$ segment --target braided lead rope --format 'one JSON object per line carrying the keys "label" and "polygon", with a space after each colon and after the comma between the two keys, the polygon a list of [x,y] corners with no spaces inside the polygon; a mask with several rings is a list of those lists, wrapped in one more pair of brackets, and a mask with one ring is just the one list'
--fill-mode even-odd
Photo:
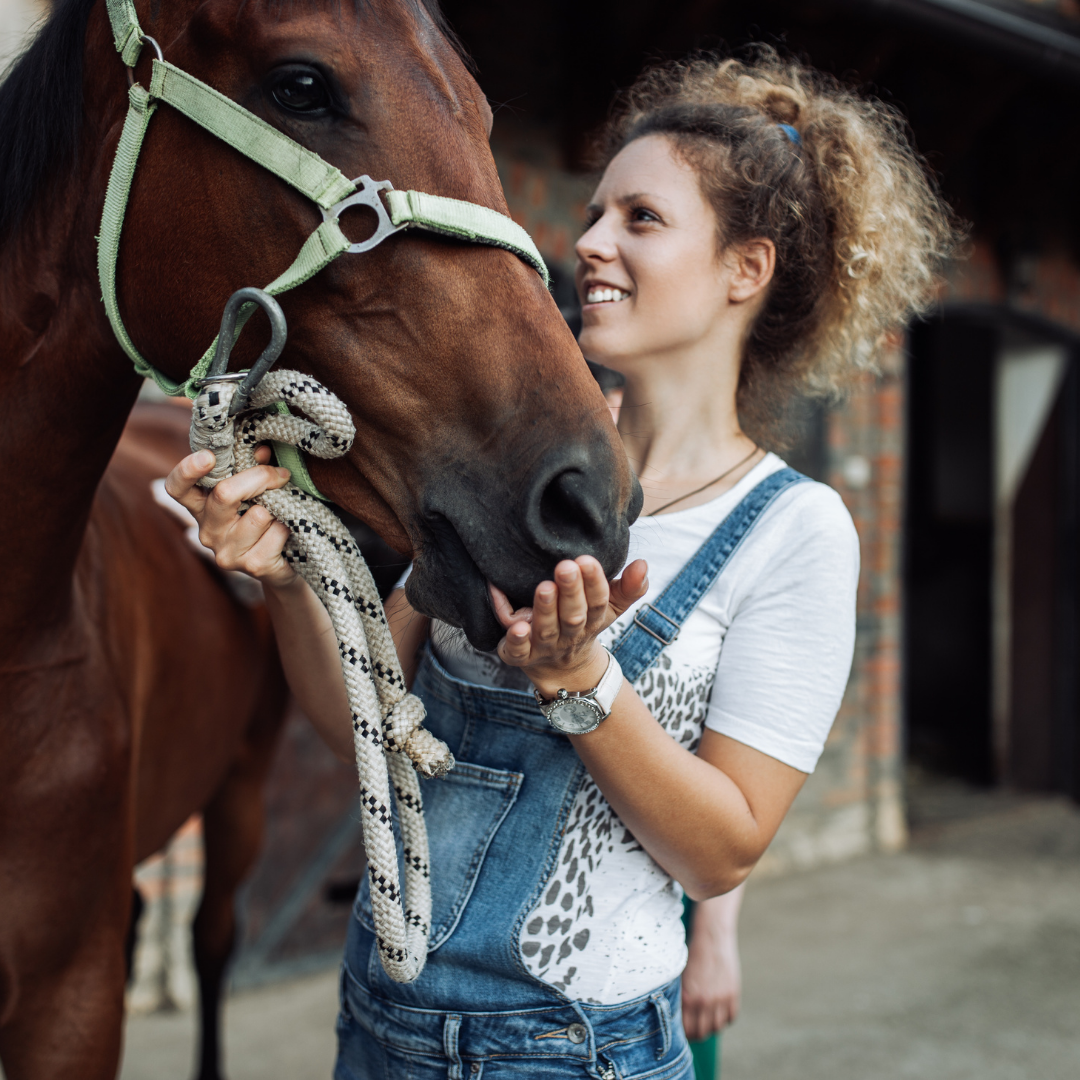
{"label": "braided lead rope", "polygon": [[[421,726],[425,713],[421,701],[407,690],[374,580],[352,537],[329,508],[293,485],[258,496],[257,500],[291,531],[283,556],[308,583],[328,610],[335,630],[352,717],[374,925],[380,959],[389,977],[403,983],[416,979],[425,965],[432,908],[428,843],[417,771],[428,778],[443,776],[455,763],[448,747]],[[298,372],[284,370],[268,373],[253,392],[250,408],[231,421],[226,414],[237,382],[207,381],[193,407],[191,449],[212,449],[219,461],[204,486],[255,465],[254,450],[258,444],[275,439],[321,458],[341,457],[351,446],[355,430],[344,403],[318,382]],[[404,853],[405,893],[401,892],[389,789],[393,782]],[[306,413],[306,418],[272,411],[278,402],[289,402]]]}

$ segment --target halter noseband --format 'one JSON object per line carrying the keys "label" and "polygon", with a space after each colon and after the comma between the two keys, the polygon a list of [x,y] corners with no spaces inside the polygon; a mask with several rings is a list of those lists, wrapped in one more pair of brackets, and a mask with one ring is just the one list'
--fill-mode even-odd
{"label": "halter noseband", "polygon": [[[132,0],[106,0],[116,47],[130,74],[146,41],[156,50],[149,90],[131,80],[129,106],[108,183],[98,244],[98,269],[104,303],[115,336],[139,374],[151,379],[169,396],[197,396],[197,382],[207,374],[217,345],[216,337],[184,382],[174,383],[140,354],[123,325],[116,296],[116,265],[129,192],[146,130],[159,101],[166,103],[306,196],[320,208],[324,220],[305,242],[293,263],[264,290],[276,296],[308,280],[341,254],[367,252],[393,234],[407,228],[418,228],[459,239],[508,249],[537,270],[547,286],[551,283],[546,266],[529,234],[506,215],[474,203],[416,191],[397,191],[389,181],[374,181],[366,175],[350,181],[337,168],[207,84],[165,60],[157,43],[142,33]],[[379,224],[373,236],[353,245],[337,224],[341,212],[358,204],[374,210]],[[257,305],[246,303],[235,323],[237,337]],[[302,474],[295,477],[310,493],[316,493],[301,463]]]}

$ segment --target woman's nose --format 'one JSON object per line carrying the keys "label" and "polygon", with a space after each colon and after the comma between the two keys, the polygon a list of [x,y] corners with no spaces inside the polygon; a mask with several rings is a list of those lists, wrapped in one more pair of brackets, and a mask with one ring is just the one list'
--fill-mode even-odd
{"label": "woman's nose", "polygon": [[610,262],[616,257],[616,248],[612,231],[607,222],[608,215],[604,215],[586,230],[578,240],[575,246],[575,251],[579,259],[587,263],[594,261]]}

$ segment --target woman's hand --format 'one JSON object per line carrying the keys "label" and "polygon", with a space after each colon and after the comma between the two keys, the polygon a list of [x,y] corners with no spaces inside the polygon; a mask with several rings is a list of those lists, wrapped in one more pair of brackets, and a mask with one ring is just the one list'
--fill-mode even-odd
{"label": "woman's hand", "polygon": [[505,593],[489,585],[496,615],[508,632],[498,646],[499,657],[509,665],[525,668],[532,681],[544,696],[551,697],[560,689],[581,690],[593,688],[603,676],[607,661],[595,638],[647,591],[647,564],[639,559],[625,569],[621,578],[609,583],[597,559],[582,555],[573,561],[564,560],[555,567],[554,580],[541,582],[535,590],[533,607],[513,611]]}
{"label": "woman's hand", "polygon": [[251,500],[266,491],[283,487],[289,481],[289,470],[268,465],[270,451],[268,447],[258,447],[255,455],[260,464],[226,479],[210,490],[197,486],[197,481],[214,468],[214,455],[207,450],[185,457],[166,478],[165,487],[169,494],[192,513],[199,525],[199,538],[202,544],[213,551],[218,565],[225,570],[241,570],[271,587],[284,588],[296,581],[296,574],[281,554],[289,535],[287,528],[279,522],[262,506],[253,506],[242,515],[238,512],[242,502]]}
{"label": "woman's hand", "polygon": [[684,1027],[690,1041],[703,1040],[734,1022],[739,1013],[741,1001],[741,971],[737,935],[737,921],[743,885],[729,893],[701,902],[695,906],[689,942],[689,958],[682,976],[682,1007]]}

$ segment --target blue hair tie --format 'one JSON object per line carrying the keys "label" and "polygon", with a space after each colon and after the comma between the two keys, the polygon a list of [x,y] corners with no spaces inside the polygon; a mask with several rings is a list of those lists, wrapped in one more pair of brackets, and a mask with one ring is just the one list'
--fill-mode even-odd
{"label": "blue hair tie", "polygon": [[793,145],[798,146],[802,146],[802,141],[801,136],[795,127],[789,124],[783,123],[776,124],[785,134]]}

